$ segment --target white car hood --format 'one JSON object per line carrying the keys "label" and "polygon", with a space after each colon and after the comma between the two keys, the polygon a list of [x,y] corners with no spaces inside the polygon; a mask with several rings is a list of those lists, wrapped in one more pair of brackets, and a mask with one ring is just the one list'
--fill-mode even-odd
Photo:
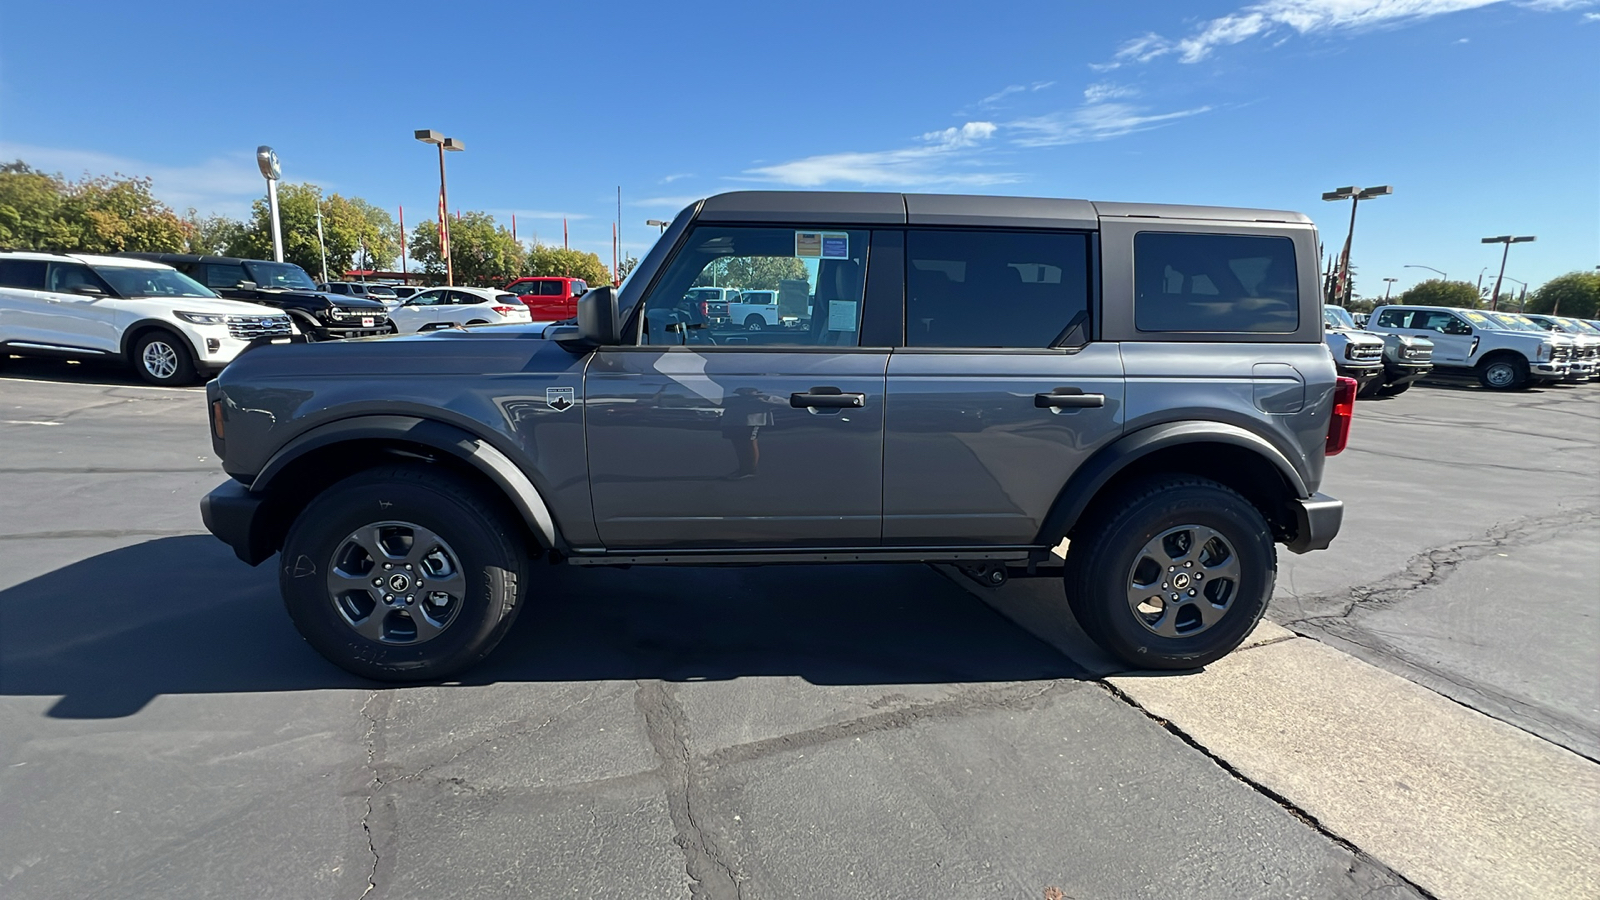
{"label": "white car hood", "polygon": [[287,315],[283,311],[277,308],[260,304],[220,298],[147,296],[129,298],[125,302],[173,310],[207,314],[260,316],[265,315]]}

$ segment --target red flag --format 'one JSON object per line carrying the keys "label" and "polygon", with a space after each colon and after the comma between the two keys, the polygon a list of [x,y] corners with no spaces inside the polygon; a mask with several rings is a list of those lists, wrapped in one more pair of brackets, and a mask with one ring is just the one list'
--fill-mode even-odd
{"label": "red flag", "polygon": [[446,198],[443,187],[441,187],[438,206],[439,217],[438,224],[440,253],[441,258],[448,259],[449,255],[449,247],[447,223],[448,219],[448,214],[446,206]]}
{"label": "red flag", "polygon": [[400,258],[402,267],[402,273],[404,277],[407,273],[406,235],[404,225],[403,205],[398,206],[399,218],[399,226],[401,250]]}

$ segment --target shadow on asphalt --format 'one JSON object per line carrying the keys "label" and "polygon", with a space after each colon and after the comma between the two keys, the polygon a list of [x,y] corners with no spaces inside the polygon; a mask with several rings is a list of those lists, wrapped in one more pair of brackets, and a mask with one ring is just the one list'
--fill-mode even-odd
{"label": "shadow on asphalt", "polygon": [[125,364],[94,360],[72,361],[50,358],[9,357],[0,359],[0,385],[10,379],[23,379],[74,384],[91,384],[109,386],[151,386],[142,380]]}
{"label": "shadow on asphalt", "polygon": [[[582,569],[562,567],[536,569],[528,605],[501,647],[462,683],[660,679],[672,681],[718,680],[760,675],[795,675],[815,684],[887,684],[987,682],[1088,677],[1085,670],[925,566]],[[159,539],[97,555],[0,592],[0,695],[61,697],[47,713],[56,718],[110,718],[131,715],[159,695],[373,688],[375,684],[348,674],[322,659],[301,640],[284,611],[277,591],[277,557],[252,570],[209,535]]]}

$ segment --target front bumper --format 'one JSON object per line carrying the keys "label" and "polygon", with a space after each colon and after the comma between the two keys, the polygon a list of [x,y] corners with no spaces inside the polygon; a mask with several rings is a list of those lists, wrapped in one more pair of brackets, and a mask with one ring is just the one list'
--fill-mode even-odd
{"label": "front bumper", "polygon": [[1381,362],[1375,362],[1368,364],[1355,364],[1341,361],[1336,364],[1337,375],[1351,378],[1357,381],[1358,390],[1363,388],[1384,374],[1384,368]]}
{"label": "front bumper", "polygon": [[1300,554],[1315,550],[1327,549],[1341,527],[1344,505],[1342,501],[1320,493],[1314,493],[1311,498],[1295,500],[1294,505],[1296,532],[1294,538],[1285,545],[1292,552]]}
{"label": "front bumper", "polygon": [[1413,364],[1409,363],[1402,363],[1398,364],[1385,362],[1385,383],[1391,386],[1408,384],[1416,381],[1428,375],[1432,370],[1432,363]]}
{"label": "front bumper", "polygon": [[249,492],[246,487],[233,480],[218,486],[201,500],[201,512],[203,523],[212,534],[232,548],[239,559],[253,567],[276,553],[275,533],[264,510],[264,499]]}

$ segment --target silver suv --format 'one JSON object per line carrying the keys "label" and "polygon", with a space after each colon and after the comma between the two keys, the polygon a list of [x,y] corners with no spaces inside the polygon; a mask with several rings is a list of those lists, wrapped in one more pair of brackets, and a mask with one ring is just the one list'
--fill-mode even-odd
{"label": "silver suv", "polygon": [[[542,566],[954,563],[992,583],[1023,576],[1060,577],[1071,610],[1088,634],[1132,668],[1181,669],[1207,664],[1234,649],[1258,622],[1273,590],[1278,542],[1297,553],[1327,547],[1341,525],[1342,503],[1317,492],[1327,457],[1346,445],[1356,384],[1338,376],[1324,341],[1314,225],[1293,212],[1023,198],[852,193],[739,192],[711,197],[684,209],[622,287],[593,289],[580,300],[577,325],[442,331],[423,336],[275,349],[243,358],[208,387],[214,447],[231,479],[202,503],[206,525],[250,565],[281,552],[280,583],[288,611],[306,640],[340,667],[379,680],[446,678],[486,656],[530,597],[549,604]],[[780,290],[795,326],[760,330],[710,318],[693,290],[708,281],[725,290]]]}

